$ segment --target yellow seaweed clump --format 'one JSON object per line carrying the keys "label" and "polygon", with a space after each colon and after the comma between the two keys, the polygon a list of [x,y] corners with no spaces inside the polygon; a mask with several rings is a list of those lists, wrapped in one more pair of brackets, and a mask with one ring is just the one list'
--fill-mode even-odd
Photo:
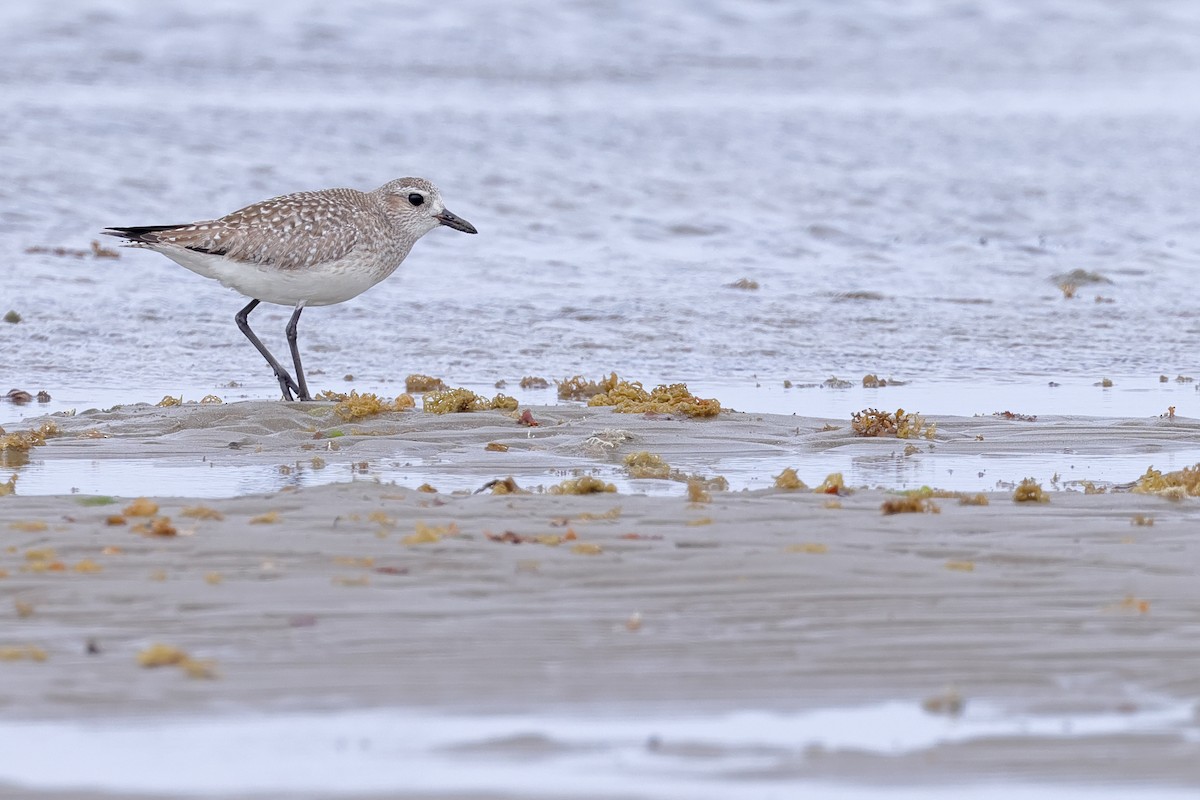
{"label": "yellow seaweed clump", "polygon": [[909,490],[902,492],[905,496],[909,496],[929,498],[956,498],[960,497],[960,493],[941,489],[935,489],[926,485],[924,485],[918,488]]}
{"label": "yellow seaweed clump", "polygon": [[613,388],[604,393],[593,396],[588,402],[588,406],[613,406],[618,413],[648,413],[679,414],[691,417],[716,417],[722,409],[718,400],[699,398],[690,392],[685,384],[660,385],[648,393],[639,382],[619,381]]}
{"label": "yellow seaweed clump", "polygon": [[406,392],[413,394],[422,394],[437,391],[445,390],[448,388],[442,379],[427,375],[421,374],[412,374],[406,377],[405,382]]}
{"label": "yellow seaweed clump", "polygon": [[28,660],[36,662],[45,662],[48,656],[47,653],[43,648],[33,645],[26,645],[22,646],[8,646],[0,647],[0,661],[11,661]]}
{"label": "yellow seaweed clump", "polygon": [[171,522],[170,517],[160,516],[156,516],[145,522],[132,526],[131,531],[142,535],[160,537],[173,537],[178,535],[178,530]]}
{"label": "yellow seaweed clump", "polygon": [[216,678],[215,663],[208,660],[198,660],[194,659],[182,649],[169,645],[156,643],[138,653],[137,662],[142,668],[154,668],[166,666],[178,666],[189,678],[204,679]]}
{"label": "yellow seaweed clump", "polygon": [[788,545],[784,549],[785,552],[792,553],[817,554],[824,554],[828,553],[828,547],[825,543],[808,542]]}
{"label": "yellow seaweed clump", "polygon": [[184,507],[180,513],[183,516],[200,520],[213,520],[220,521],[224,519],[224,515],[220,512],[213,508],[201,505]]}
{"label": "yellow seaweed clump", "polygon": [[44,445],[47,439],[62,434],[61,428],[55,422],[45,422],[38,427],[28,431],[15,431],[11,433],[6,433],[0,428],[0,463],[8,463],[10,459],[15,463],[24,461],[24,456],[32,447]]}
{"label": "yellow seaweed clump", "polygon": [[123,511],[124,516],[147,517],[153,517],[158,514],[159,507],[157,503],[144,497],[140,497],[128,504]]}
{"label": "yellow seaweed clump", "polygon": [[336,393],[328,391],[318,394],[318,399],[337,401],[334,412],[343,421],[352,421],[369,417],[388,412],[402,412],[415,407],[415,399],[409,394],[401,394],[391,401],[386,400],[373,393],[360,394],[353,389],[349,394]]}
{"label": "yellow seaweed clump", "polygon": [[616,486],[591,476],[583,476],[575,479],[569,479],[549,488],[548,493],[556,495],[566,495],[600,493],[616,493]]}
{"label": "yellow seaweed clump", "polygon": [[0,484],[0,496],[4,496],[14,494],[17,478],[17,474],[13,473],[8,480]]}
{"label": "yellow seaweed clump", "polygon": [[679,471],[673,469],[670,478],[674,480],[686,481],[688,489],[688,499],[695,503],[705,503],[711,501],[711,492],[721,492],[728,491],[729,487],[728,480],[723,476],[717,475],[707,479],[701,474],[686,475]]}
{"label": "yellow seaweed clump", "polygon": [[1181,470],[1165,473],[1150,467],[1137,481],[1132,490],[1137,493],[1155,494],[1172,499],[1181,499],[1185,496],[1195,496],[1200,495],[1200,463],[1191,467],[1185,467]]}
{"label": "yellow seaweed clump", "polygon": [[415,524],[415,532],[403,538],[401,543],[407,546],[438,543],[445,537],[458,535],[459,529],[456,523],[452,522],[446,525],[428,525],[418,520]]}
{"label": "yellow seaweed clump", "polygon": [[631,478],[646,479],[669,479],[672,475],[671,467],[658,455],[645,451],[641,451],[625,456],[624,463]]}
{"label": "yellow seaweed clump", "polygon": [[559,399],[570,400],[587,400],[594,396],[612,391],[619,384],[618,375],[614,372],[607,377],[596,381],[590,381],[581,375],[577,375],[557,382]]}
{"label": "yellow seaweed clump", "polygon": [[492,494],[497,495],[527,494],[531,493],[520,487],[511,475],[503,479],[498,479],[490,481],[483,486],[479,491],[491,490]]}
{"label": "yellow seaweed clump", "polygon": [[153,668],[163,666],[170,666],[178,664],[188,657],[185,651],[175,647],[159,643],[156,643],[138,653],[137,660],[139,665],[145,668]]}
{"label": "yellow seaweed clump", "polygon": [[846,489],[842,473],[838,472],[836,473],[830,473],[821,484],[813,489],[813,493],[839,495],[850,494],[851,492]]}
{"label": "yellow seaweed clump", "polygon": [[1014,502],[1049,502],[1049,496],[1035,479],[1031,478],[1026,478],[1021,481],[1014,491],[1013,498]]}
{"label": "yellow seaweed clump", "polygon": [[38,548],[25,551],[25,564],[22,568],[23,572],[39,574],[50,573],[61,573],[66,571],[66,565],[59,559],[55,550],[51,548]]}
{"label": "yellow seaweed clump", "polygon": [[699,474],[687,476],[687,482],[691,483],[695,481],[699,482],[702,487],[712,491],[721,492],[728,491],[729,487],[728,479],[721,475],[717,475],[707,478]]}
{"label": "yellow seaweed clump", "polygon": [[518,407],[518,402],[515,398],[499,393],[488,402],[487,408],[491,409],[509,411],[515,411]]}
{"label": "yellow seaweed clump", "polygon": [[922,437],[932,440],[936,433],[936,424],[928,422],[917,413],[906,413],[902,408],[894,412],[883,412],[873,408],[869,408],[862,411],[852,413],[851,426],[856,435],[870,437],[893,435],[902,439]]}
{"label": "yellow seaweed clump", "polygon": [[790,467],[784,469],[779,475],[775,477],[774,486],[775,488],[787,490],[803,490],[808,488],[806,484],[799,478],[795,469]]}
{"label": "yellow seaweed clump", "polygon": [[901,513],[940,513],[941,508],[928,497],[920,495],[909,495],[909,496],[886,499],[881,506],[881,510],[884,515],[889,515]]}
{"label": "yellow seaweed clump", "polygon": [[457,388],[428,393],[423,396],[423,409],[425,413],[439,414],[471,412],[496,409],[501,410],[516,410],[518,403],[515,399],[501,393],[489,400],[465,388]]}

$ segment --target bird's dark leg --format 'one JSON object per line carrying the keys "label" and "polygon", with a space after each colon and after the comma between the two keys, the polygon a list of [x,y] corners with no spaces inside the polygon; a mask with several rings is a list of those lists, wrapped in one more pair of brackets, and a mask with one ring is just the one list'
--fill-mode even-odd
{"label": "bird's dark leg", "polygon": [[[277,361],[249,327],[248,316],[259,304],[260,300],[254,299],[235,316],[236,323],[241,331],[250,341],[267,361],[272,368],[279,382],[284,400],[293,401],[292,389],[301,394],[301,389],[288,373]],[[302,392],[305,396],[308,392]]]}
{"label": "bird's dark leg", "polygon": [[303,401],[311,401],[302,368],[297,342],[297,326],[298,320],[304,307],[302,303],[297,305],[286,329],[286,333],[294,364],[296,380],[298,384],[298,400]]}

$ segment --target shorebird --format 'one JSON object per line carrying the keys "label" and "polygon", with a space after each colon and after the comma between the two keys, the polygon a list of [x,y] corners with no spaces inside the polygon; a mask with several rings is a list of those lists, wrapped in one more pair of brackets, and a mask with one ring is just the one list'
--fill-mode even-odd
{"label": "shorebird", "polygon": [[[410,177],[393,180],[368,193],[344,188],[288,194],[256,203],[217,219],[181,224],[106,228],[102,233],[126,239],[127,245],[154,250],[197,274],[215,279],[252,300],[234,316],[239,328],[272,367],[285,400],[310,400],[297,345],[297,323],[304,307],[337,304],[357,296],[395,272],[420,237],[441,225],[475,235],[476,227],[446,209],[437,188],[426,179]],[[249,327],[248,315],[262,302],[294,307],[286,332],[295,369],[294,379],[279,363]]]}

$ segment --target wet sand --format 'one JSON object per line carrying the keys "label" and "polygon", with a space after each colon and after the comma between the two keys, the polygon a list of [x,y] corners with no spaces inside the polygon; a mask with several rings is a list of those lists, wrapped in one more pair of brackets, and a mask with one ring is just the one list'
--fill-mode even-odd
{"label": "wet sand", "polygon": [[[545,487],[575,475],[617,470],[625,454],[648,449],[674,464],[697,454],[729,454],[773,465],[780,454],[853,448],[867,454],[904,450],[905,441],[854,437],[842,421],[727,413],[712,421],[652,417],[570,406],[533,408],[539,427],[526,429],[501,411],[437,416],[412,411],[343,424],[328,404],[241,403],[164,409],[142,406],[56,418],[66,432],[34,450],[34,457],[167,460],[186,454],[219,471],[235,459],[291,465],[339,453],[353,459],[424,457],[441,465],[436,494],[362,475],[330,485],[283,485],[278,491],[230,498],[155,498],[176,535],[157,536],[132,532],[146,517],[105,524],[143,492],[135,480],[109,505],[89,505],[86,496],[25,496],[0,497],[0,614],[5,620],[2,648],[40,647],[46,659],[1,662],[0,706],[9,722],[202,718],[237,714],[389,709],[479,719],[508,714],[646,719],[647,737],[668,720],[752,710],[785,715],[898,701],[915,709],[940,697],[962,698],[961,717],[931,714],[948,727],[967,725],[978,708],[1009,720],[1074,720],[1052,737],[1013,729],[894,751],[852,746],[815,749],[801,737],[756,767],[721,774],[731,797],[760,781],[785,790],[823,780],[894,787],[1024,781],[1166,789],[1200,784],[1194,699],[1200,693],[1194,565],[1200,557],[1196,503],[1126,492],[1049,491],[1046,503],[1014,503],[1011,492],[990,492],[987,506],[935,498],[940,513],[882,514],[881,504],[897,496],[873,487],[838,496],[803,490],[712,491],[709,502],[692,502],[680,481],[625,481],[620,493],[498,495],[445,489],[537,469]],[[1046,419],[1033,423],[947,416],[916,458],[936,458],[986,442],[1014,450],[1145,451],[1148,464],[1196,436],[1196,420]],[[158,641],[214,663],[216,678],[189,679],[179,667],[140,668],[137,654]],[[1129,728],[1075,737],[1069,726],[1107,715],[1128,718]],[[471,745],[500,761],[532,757],[486,737]],[[1142,725],[1138,715],[1182,708],[1171,723]],[[652,790],[639,794],[634,783],[596,796],[677,796]],[[220,520],[184,516],[196,505],[216,511]],[[489,441],[509,445],[507,453],[484,450]],[[811,485],[826,476],[800,474]]]}

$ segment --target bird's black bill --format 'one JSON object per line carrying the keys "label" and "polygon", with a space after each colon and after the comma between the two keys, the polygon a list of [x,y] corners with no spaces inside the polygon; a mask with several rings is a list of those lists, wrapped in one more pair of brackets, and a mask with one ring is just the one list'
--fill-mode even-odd
{"label": "bird's black bill", "polygon": [[474,226],[465,220],[457,216],[448,210],[445,210],[435,217],[441,224],[465,233],[474,234],[478,232]]}

